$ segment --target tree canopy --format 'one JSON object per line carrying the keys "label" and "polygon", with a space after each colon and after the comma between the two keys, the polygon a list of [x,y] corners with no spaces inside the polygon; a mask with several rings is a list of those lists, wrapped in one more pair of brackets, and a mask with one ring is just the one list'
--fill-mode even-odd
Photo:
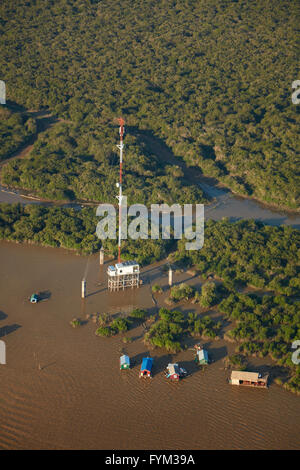
{"label": "tree canopy", "polygon": [[[248,195],[282,207],[299,208],[299,179],[297,153],[299,146],[299,108],[291,102],[292,82],[298,78],[297,38],[299,7],[297,0],[286,1],[256,0],[163,0],[159,2],[150,1],[72,0],[2,0],[0,7],[0,62],[1,78],[7,84],[7,98],[30,109],[46,107],[61,118],[71,120],[77,124],[76,132],[88,141],[89,155],[95,156],[103,151],[95,135],[101,123],[112,121],[114,117],[122,114],[129,125],[150,130],[165,141],[177,157],[181,157],[190,165],[200,167],[205,175],[216,177],[238,193]],[[47,191],[52,195],[56,192],[49,185],[58,187],[56,196],[65,187],[64,174],[61,179],[36,162],[41,187],[43,179],[38,171],[45,170]],[[14,178],[23,178],[26,184],[40,191],[28,179],[26,165],[21,164],[15,169]],[[94,170],[90,162],[85,170],[81,164],[75,170],[84,174],[80,183],[84,188],[86,175]],[[48,155],[53,162],[52,142],[49,142]],[[71,184],[71,191],[76,192],[77,188]],[[68,153],[60,157],[68,159]]]}

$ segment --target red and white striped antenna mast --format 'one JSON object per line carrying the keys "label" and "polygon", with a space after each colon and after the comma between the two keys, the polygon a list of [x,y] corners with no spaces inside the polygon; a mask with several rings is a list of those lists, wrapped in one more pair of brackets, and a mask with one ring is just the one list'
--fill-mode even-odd
{"label": "red and white striped antenna mast", "polygon": [[125,122],[123,118],[118,118],[119,125],[120,143],[120,144],[116,146],[119,148],[120,152],[120,164],[119,179],[119,183],[116,184],[119,188],[119,194],[117,198],[119,202],[119,227],[118,248],[118,263],[122,262],[121,261],[121,237],[122,231],[121,227],[122,215],[122,197],[123,199],[122,190],[122,172],[123,154],[123,150],[124,146],[123,144],[124,126]]}

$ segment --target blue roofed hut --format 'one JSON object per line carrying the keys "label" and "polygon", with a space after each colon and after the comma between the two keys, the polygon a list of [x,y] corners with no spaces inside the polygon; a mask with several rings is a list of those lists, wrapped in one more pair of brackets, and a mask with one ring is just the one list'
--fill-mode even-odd
{"label": "blue roofed hut", "polygon": [[152,372],[153,360],[152,358],[146,357],[147,358],[143,358],[141,368],[139,377],[150,377],[152,376]]}

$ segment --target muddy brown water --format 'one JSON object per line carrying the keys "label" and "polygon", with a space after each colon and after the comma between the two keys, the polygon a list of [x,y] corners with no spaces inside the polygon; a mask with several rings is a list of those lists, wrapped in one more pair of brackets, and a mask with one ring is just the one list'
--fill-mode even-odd
{"label": "muddy brown water", "polygon": [[[88,316],[94,312],[127,313],[134,307],[146,307],[155,310],[150,288],[152,283],[157,282],[167,289],[167,278],[158,264],[143,269],[144,284],[141,288],[113,294],[107,293],[103,268],[99,267],[97,255],[89,257],[87,276],[88,297],[81,301],[81,280],[86,270],[88,257],[80,257],[60,249],[45,248],[0,242],[0,334],[7,346],[7,364],[0,366],[1,383],[0,396],[0,449],[214,449],[295,449],[300,447],[300,398],[273,383],[268,390],[257,390],[230,386],[226,381],[228,372],[224,369],[223,358],[235,346],[222,340],[209,343],[208,348],[214,361],[205,371],[198,370],[193,361],[193,351],[189,349],[173,356],[158,350],[149,351],[142,341],[144,330],[142,326],[133,329],[125,334],[134,340],[125,345],[121,336],[106,339],[95,336],[96,325]],[[164,366],[171,360],[179,361],[192,375],[177,384],[168,383],[162,373]],[[154,377],[150,380],[137,378],[142,357],[149,353],[154,357]],[[119,372],[119,357],[124,350],[133,360],[132,370]],[[44,292],[46,300],[35,305],[29,303],[28,298],[32,292]],[[87,322],[75,330],[68,324],[76,316]],[[175,282],[189,279],[191,275],[184,273],[175,275]],[[182,304],[183,310],[195,310],[195,305]],[[159,306],[164,305],[164,294],[156,297]],[[190,279],[192,283],[199,284],[199,279]]]}

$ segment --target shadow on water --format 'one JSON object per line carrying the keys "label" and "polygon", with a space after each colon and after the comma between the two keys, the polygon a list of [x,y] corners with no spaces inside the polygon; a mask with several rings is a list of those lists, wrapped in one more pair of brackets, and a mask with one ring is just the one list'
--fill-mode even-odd
{"label": "shadow on water", "polygon": [[144,332],[141,333],[141,334],[134,336],[131,337],[132,342],[138,341],[139,340],[143,338],[144,336]]}
{"label": "shadow on water", "polygon": [[7,325],[3,327],[0,328],[0,337],[4,337],[14,332],[20,328],[21,328],[21,325],[15,324],[11,324],[13,325]]}
{"label": "shadow on water", "polygon": [[52,294],[51,293],[51,292],[47,290],[48,291],[43,291],[39,292],[39,297],[40,301],[50,300],[48,299],[50,299]]}
{"label": "shadow on water", "polygon": [[161,270],[163,265],[159,266],[156,266],[152,267],[149,269],[143,270],[141,274],[143,275],[147,274],[148,276],[151,274],[148,274],[153,272],[154,271],[158,271],[160,273],[160,277],[162,275]]}
{"label": "shadow on water", "polygon": [[206,345],[204,346],[208,351],[210,360],[214,362],[220,361],[225,358],[228,354],[228,350],[226,346],[219,347],[213,347],[211,348]]}
{"label": "shadow on water", "polygon": [[46,365],[41,367],[41,370],[44,370],[56,364],[57,363],[55,360],[54,362],[47,364]]}
{"label": "shadow on water", "polygon": [[[190,281],[195,278],[197,278],[197,274],[194,274],[189,277],[183,280],[179,280],[175,281],[173,277],[173,281],[172,286],[179,286],[180,284],[184,284]],[[197,286],[202,286],[200,285],[204,283],[202,282],[201,284],[201,281],[196,287],[197,289]],[[193,287],[195,287],[194,285]],[[175,274],[176,276],[176,273]]]}
{"label": "shadow on water", "polygon": [[155,376],[162,373],[165,369],[168,364],[174,362],[173,359],[173,355],[171,354],[166,354],[166,355],[158,357],[154,357],[153,370],[152,375]]}
{"label": "shadow on water", "polygon": [[146,357],[152,357],[149,351],[149,350],[142,353],[140,353],[130,358],[130,362],[132,367],[140,366],[142,363],[142,359]]}
{"label": "shadow on water", "polygon": [[180,367],[184,368],[187,372],[187,377],[193,375],[194,375],[203,371],[202,367],[197,365],[194,359],[192,359],[190,360],[180,361],[179,364]]}
{"label": "shadow on water", "polygon": [[6,319],[8,315],[6,314],[2,311],[0,311],[0,321]]}
{"label": "shadow on water", "polygon": [[86,294],[86,298],[96,295],[102,292],[104,292],[108,290],[107,287],[103,287],[103,288],[97,290],[93,292]]}
{"label": "shadow on water", "polygon": [[160,271],[156,270],[158,271],[153,272],[150,274],[146,275],[143,273],[142,272],[141,279],[143,280],[143,284],[146,285],[146,284],[150,284],[159,279],[161,279],[162,275]]}
{"label": "shadow on water", "polygon": [[256,371],[257,371],[263,375],[267,373],[269,374],[268,383],[269,386],[274,383],[276,378],[280,378],[284,383],[289,377],[289,373],[287,369],[283,367],[274,365],[270,366],[271,365],[264,365],[257,368],[256,367]]}
{"label": "shadow on water", "polygon": [[[21,325],[15,324],[11,324],[13,325],[8,325],[1,327],[0,328],[0,338],[3,337],[4,337],[12,333],[18,329],[21,328]],[[6,314],[2,311],[0,311],[0,320],[3,320],[7,318],[9,316]]]}

